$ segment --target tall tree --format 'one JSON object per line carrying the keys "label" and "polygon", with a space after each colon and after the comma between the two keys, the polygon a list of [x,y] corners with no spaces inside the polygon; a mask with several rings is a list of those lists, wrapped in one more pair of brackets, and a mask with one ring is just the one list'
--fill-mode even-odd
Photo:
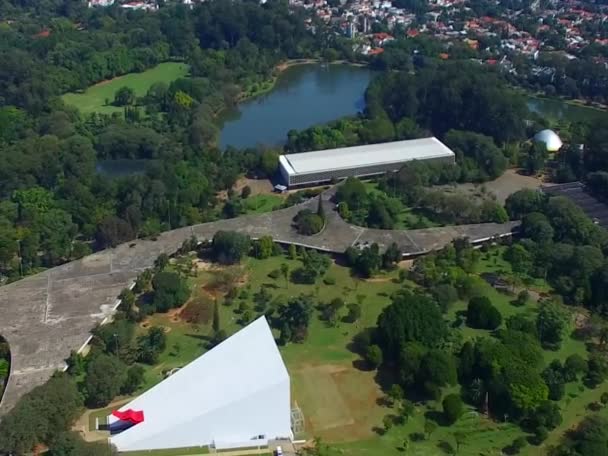
{"label": "tall tree", "polygon": [[84,386],[86,390],[86,401],[89,406],[94,407],[102,407],[107,405],[120,391],[127,377],[126,370],[126,366],[117,358],[113,356],[104,354],[98,354],[89,361],[84,382]]}
{"label": "tall tree", "polygon": [[413,293],[408,291],[401,291],[394,296],[391,304],[383,310],[378,319],[378,338],[386,358],[390,360],[399,360],[399,355],[407,342],[418,342],[429,347],[437,346],[445,337],[447,333],[447,329],[440,311],[434,301],[426,295]]}

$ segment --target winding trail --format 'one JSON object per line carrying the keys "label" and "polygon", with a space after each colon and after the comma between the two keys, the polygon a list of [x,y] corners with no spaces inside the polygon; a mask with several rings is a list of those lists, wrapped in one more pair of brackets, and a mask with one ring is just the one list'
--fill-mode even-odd
{"label": "winding trail", "polygon": [[392,242],[397,243],[406,256],[419,255],[442,247],[456,238],[466,237],[472,242],[479,242],[497,236],[509,236],[519,223],[465,225],[450,227],[403,231],[376,230],[350,225],[340,218],[330,200],[336,190],[330,189],[322,195],[327,221],[323,232],[313,236],[299,235],[291,226],[294,215],[304,207],[315,211],[318,203],[316,198],[296,206],[265,214],[248,216],[196,225],[165,232],[154,241],[140,240],[106,250],[23,279],[0,288],[0,332],[11,346],[11,371],[6,390],[0,406],[0,415],[4,414],[16,404],[20,397],[49,379],[54,371],[65,368],[65,360],[73,350],[80,350],[89,342],[91,330],[99,323],[109,318],[119,303],[117,297],[122,289],[130,285],[141,271],[152,266],[156,258],[162,253],[173,254],[185,240],[194,235],[201,241],[211,239],[218,230],[232,230],[248,234],[254,239],[269,234],[277,242],[304,246],[327,252],[342,253],[351,245],[363,245],[377,242],[383,250]]}

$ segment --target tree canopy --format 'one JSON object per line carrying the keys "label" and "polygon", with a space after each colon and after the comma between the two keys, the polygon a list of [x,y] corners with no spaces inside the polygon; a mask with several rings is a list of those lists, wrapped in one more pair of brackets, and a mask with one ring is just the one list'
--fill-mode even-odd
{"label": "tree canopy", "polygon": [[390,305],[384,309],[378,318],[378,340],[386,358],[397,361],[406,343],[411,342],[417,342],[429,347],[437,346],[445,337],[447,329],[439,308],[433,300],[426,295],[413,293],[408,291],[401,291],[394,296]]}

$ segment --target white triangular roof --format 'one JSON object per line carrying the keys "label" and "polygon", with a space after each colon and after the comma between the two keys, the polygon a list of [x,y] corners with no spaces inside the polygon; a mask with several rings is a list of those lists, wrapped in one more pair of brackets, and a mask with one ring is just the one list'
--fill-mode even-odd
{"label": "white triangular roof", "polygon": [[[194,427],[200,435],[197,444],[208,444],[215,440],[250,439],[258,426],[264,428],[258,432],[290,432],[289,376],[265,317],[261,317],[120,409],[143,410],[144,421],[110,438],[120,451],[147,447],[145,442],[156,442],[151,447],[162,448],[162,434],[167,434],[167,448],[180,447],[174,443],[176,433],[187,433],[185,429]],[[279,405],[271,424],[259,424],[260,400],[268,404],[275,402]],[[233,430],[221,428],[222,417],[231,416]],[[245,421],[238,424],[239,430],[234,427],[240,419]],[[184,440],[184,446],[193,444]],[[186,440],[194,436],[186,435]]]}

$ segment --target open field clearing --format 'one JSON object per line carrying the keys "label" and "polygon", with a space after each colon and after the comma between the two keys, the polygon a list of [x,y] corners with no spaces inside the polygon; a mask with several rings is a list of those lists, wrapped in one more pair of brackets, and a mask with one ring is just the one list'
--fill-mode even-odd
{"label": "open field clearing", "polygon": [[136,96],[141,97],[145,95],[150,87],[155,83],[159,82],[170,83],[178,78],[187,76],[189,71],[188,65],[183,63],[171,62],[167,62],[140,73],[132,73],[96,84],[79,93],[70,93],[63,95],[63,99],[66,104],[74,106],[84,115],[95,112],[103,114],[111,114],[117,112],[122,113],[124,108],[111,105],[116,91],[122,87],[131,87],[135,92]]}

